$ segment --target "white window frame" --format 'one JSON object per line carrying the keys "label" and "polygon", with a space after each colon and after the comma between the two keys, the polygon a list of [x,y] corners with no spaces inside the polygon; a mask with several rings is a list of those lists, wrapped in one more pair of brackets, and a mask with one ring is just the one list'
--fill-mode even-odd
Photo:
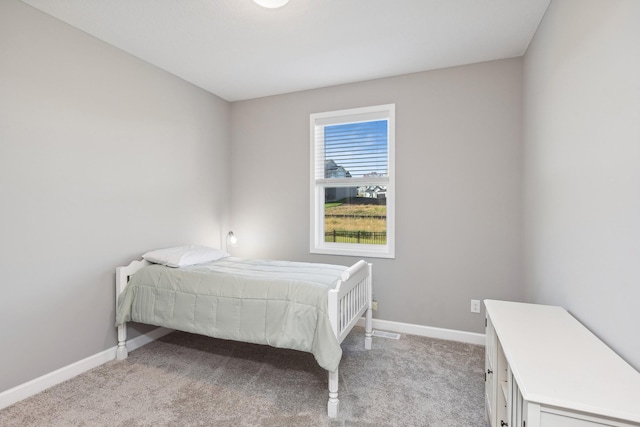
{"label": "white window frame", "polygon": [[[310,197],[310,253],[381,258],[395,258],[395,103],[375,106],[311,114],[310,119],[311,162],[310,167],[311,182]],[[324,242],[324,187],[352,187],[365,184],[383,185],[387,186],[387,216],[386,220],[387,232],[387,245],[328,242]],[[382,177],[350,178],[338,179],[334,178],[324,179],[324,160],[323,149],[319,144],[324,144],[324,127],[331,125],[370,121],[387,120],[388,168],[388,176]],[[321,167],[323,172],[321,179],[316,172]]]}

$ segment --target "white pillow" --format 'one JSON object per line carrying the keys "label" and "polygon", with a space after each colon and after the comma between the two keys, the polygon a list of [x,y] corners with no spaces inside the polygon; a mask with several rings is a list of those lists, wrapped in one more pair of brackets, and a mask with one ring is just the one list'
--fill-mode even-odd
{"label": "white pillow", "polygon": [[148,252],[143,255],[144,259],[152,263],[161,264],[170,267],[179,267],[193,265],[213,261],[229,256],[228,252],[218,249],[194,245],[185,246],[162,249]]}

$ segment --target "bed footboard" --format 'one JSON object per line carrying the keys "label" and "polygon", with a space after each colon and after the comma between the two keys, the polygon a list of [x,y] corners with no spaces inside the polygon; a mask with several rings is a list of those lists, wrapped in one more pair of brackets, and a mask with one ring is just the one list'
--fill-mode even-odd
{"label": "bed footboard", "polygon": [[329,292],[328,310],[331,323],[339,343],[342,343],[345,338],[361,317],[365,314],[365,347],[370,350],[371,344],[372,328],[371,324],[372,294],[372,265],[361,260],[342,273],[341,279],[334,289]]}
{"label": "bed footboard", "polygon": [[[343,341],[361,317],[365,314],[365,349],[370,350],[372,346],[372,265],[361,260],[342,273],[341,278],[335,288],[329,291],[328,308],[331,325],[339,343]],[[334,372],[329,372],[329,398],[327,406],[328,415],[331,419],[337,417],[339,407],[338,390],[339,378],[338,369]]]}

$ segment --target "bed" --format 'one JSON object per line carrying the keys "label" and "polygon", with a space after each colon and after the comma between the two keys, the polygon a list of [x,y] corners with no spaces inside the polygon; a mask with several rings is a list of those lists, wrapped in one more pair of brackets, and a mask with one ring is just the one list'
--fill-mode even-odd
{"label": "bed", "polygon": [[349,267],[327,264],[247,259],[232,257],[222,251],[222,256],[215,259],[183,265],[159,263],[152,257],[146,256],[116,270],[116,325],[118,329],[117,359],[125,359],[128,354],[126,343],[126,323],[132,321],[215,337],[310,352],[321,367],[327,370],[329,393],[327,411],[329,418],[337,417],[339,404],[338,393],[338,368],[342,353],[340,345],[361,317],[365,316],[365,349],[372,349],[372,265],[362,260]]}

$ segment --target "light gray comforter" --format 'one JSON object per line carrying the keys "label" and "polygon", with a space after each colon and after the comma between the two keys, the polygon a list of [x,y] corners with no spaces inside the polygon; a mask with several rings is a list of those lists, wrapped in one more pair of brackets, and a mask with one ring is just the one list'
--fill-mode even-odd
{"label": "light gray comforter", "polygon": [[156,265],[147,266],[134,274],[118,301],[116,326],[132,321],[155,325],[220,338],[311,352],[320,366],[329,371],[337,370],[342,353],[340,346],[331,328],[327,312],[327,291],[335,287],[341,274],[347,267],[335,265],[281,261],[251,260],[230,257],[213,262],[190,267],[172,268]]}

